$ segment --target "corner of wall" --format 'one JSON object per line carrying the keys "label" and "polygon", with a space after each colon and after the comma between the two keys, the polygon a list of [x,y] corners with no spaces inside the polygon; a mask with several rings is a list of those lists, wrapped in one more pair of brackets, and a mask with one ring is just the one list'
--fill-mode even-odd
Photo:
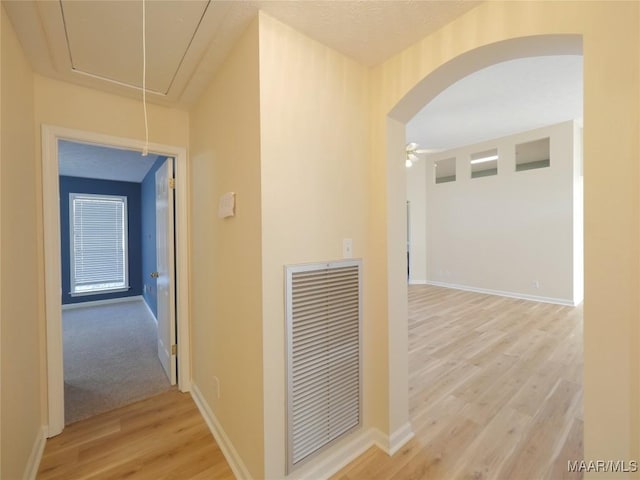
{"label": "corner of wall", "polygon": [[46,444],[47,432],[47,427],[42,426],[36,437],[28,460],[23,478],[26,480],[36,480],[40,464]]}
{"label": "corner of wall", "polygon": [[252,478],[248,470],[241,457],[230,440],[227,434],[212,410],[211,410],[196,383],[192,381],[191,388],[191,395],[206,423],[208,427],[215,439],[236,478],[244,480],[249,480]]}

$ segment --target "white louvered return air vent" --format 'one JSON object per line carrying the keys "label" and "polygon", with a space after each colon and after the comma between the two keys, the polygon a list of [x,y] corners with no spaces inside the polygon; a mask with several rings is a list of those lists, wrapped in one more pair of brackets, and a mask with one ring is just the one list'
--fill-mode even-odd
{"label": "white louvered return air vent", "polygon": [[287,404],[288,440],[288,473],[315,453],[361,425],[361,304],[360,259],[336,262],[286,267],[286,317],[288,384]]}

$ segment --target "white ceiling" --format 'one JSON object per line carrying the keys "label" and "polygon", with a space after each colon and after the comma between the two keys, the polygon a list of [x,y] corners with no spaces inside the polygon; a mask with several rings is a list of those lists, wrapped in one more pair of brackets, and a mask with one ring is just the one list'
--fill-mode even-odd
{"label": "white ceiling", "polygon": [[526,58],[500,63],[478,71],[460,80],[445,90],[422,109],[406,126],[407,142],[417,142],[421,148],[444,150],[477,143],[573,119],[580,119],[583,115],[583,56],[565,55]]}
{"label": "white ceiling", "polygon": [[[346,1],[328,0],[272,0],[250,1],[228,0],[170,0],[162,1],[146,0],[147,82],[150,102],[187,107],[197,100],[236,41],[260,9],[307,35],[369,66],[378,64],[477,5],[477,1],[445,0],[350,0]],[[142,75],[142,1],[106,1],[66,1],[3,0],[3,5],[34,68],[39,74],[114,93],[139,98]]]}
{"label": "white ceiling", "polygon": [[65,141],[58,142],[59,175],[86,178],[132,182],[140,183],[144,178],[154,163],[159,157],[155,155],[142,156],[141,152]]}
{"label": "white ceiling", "polygon": [[[480,2],[455,0],[288,0],[213,0],[147,0],[147,97],[151,102],[187,108],[197,101],[239,36],[261,10],[302,32],[366,65],[376,65],[476,6]],[[577,56],[531,58],[506,62],[484,69],[457,82],[428,104],[407,126],[407,141],[417,142],[423,149],[447,149],[478,142],[582,116],[582,58]],[[142,0],[49,1],[3,0],[3,5],[35,70],[43,75],[121,95],[140,98],[142,47]]]}

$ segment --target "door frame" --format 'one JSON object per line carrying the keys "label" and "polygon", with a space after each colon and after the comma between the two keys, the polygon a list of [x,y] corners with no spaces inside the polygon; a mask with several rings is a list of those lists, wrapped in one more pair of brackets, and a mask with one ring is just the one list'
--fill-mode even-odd
{"label": "door frame", "polygon": [[[48,438],[57,435],[64,429],[64,390],[61,288],[60,225],[58,140],[67,140],[119,149],[144,150],[145,141],[43,124],[41,129],[42,147],[43,218],[45,281],[45,307],[48,416]],[[178,388],[184,392],[190,392],[191,386],[189,301],[188,194],[188,168],[186,148],[149,142],[148,149],[151,153],[175,158],[175,219],[176,303],[178,379]]]}

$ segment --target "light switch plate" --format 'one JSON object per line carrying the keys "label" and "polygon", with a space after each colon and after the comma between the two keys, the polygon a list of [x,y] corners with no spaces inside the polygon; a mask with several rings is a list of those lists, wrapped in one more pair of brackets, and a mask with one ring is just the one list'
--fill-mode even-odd
{"label": "light switch plate", "polygon": [[352,258],[353,254],[353,243],[352,239],[343,239],[343,258]]}
{"label": "light switch plate", "polygon": [[231,217],[235,216],[235,192],[227,192],[220,197],[219,203],[218,214],[219,218],[224,218]]}

